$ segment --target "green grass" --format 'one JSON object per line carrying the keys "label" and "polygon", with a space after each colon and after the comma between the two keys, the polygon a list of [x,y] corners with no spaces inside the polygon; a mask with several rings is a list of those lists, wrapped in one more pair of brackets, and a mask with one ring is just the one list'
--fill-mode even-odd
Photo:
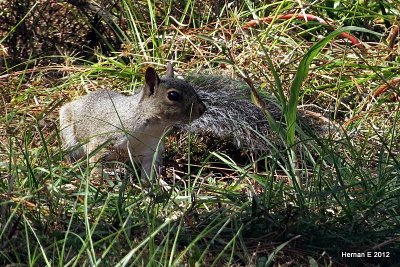
{"label": "green grass", "polygon": [[[53,266],[268,266],[281,264],[323,266],[377,264],[388,266],[397,264],[400,224],[400,124],[399,102],[391,101],[392,93],[399,94],[398,85],[374,100],[372,96],[378,87],[399,76],[399,51],[388,49],[383,23],[381,29],[372,25],[377,20],[394,24],[398,11],[387,2],[381,1],[387,14],[373,1],[321,1],[311,6],[287,0],[254,4],[249,1],[231,4],[215,4],[197,1],[121,1],[108,12],[121,15],[121,20],[102,21],[107,33],[98,38],[104,50],[90,51],[90,57],[76,56],[72,53],[40,55],[33,54],[22,63],[15,65],[11,54],[1,53],[0,100],[0,265]],[[85,160],[70,165],[64,161],[59,136],[58,109],[63,103],[102,87],[109,87],[127,93],[140,89],[144,69],[149,63],[162,71],[168,61],[175,61],[178,74],[197,72],[216,73],[234,77],[245,76],[252,80],[260,95],[275,95],[284,109],[287,128],[272,127],[283,144],[252,160],[223,142],[216,144],[202,136],[167,136],[165,184],[154,185],[151,190],[143,190],[133,166],[125,166],[129,173],[119,172],[109,180],[99,183],[90,179],[90,168]],[[319,136],[298,124],[296,119],[299,104],[334,119],[343,129],[337,134]],[[337,32],[311,21],[277,20],[244,31],[243,25],[251,19],[303,11],[333,21]],[[31,14],[37,14],[41,4],[33,5],[15,26],[2,36],[0,45],[12,49],[10,45],[19,28],[31,22]],[[345,30],[370,43],[366,51],[350,46],[334,36]],[[367,252],[390,252],[390,258],[342,258],[340,252]],[[388,53],[394,53],[394,60],[387,60]],[[84,16],[75,9],[76,16]],[[38,48],[41,43],[31,44]]]}

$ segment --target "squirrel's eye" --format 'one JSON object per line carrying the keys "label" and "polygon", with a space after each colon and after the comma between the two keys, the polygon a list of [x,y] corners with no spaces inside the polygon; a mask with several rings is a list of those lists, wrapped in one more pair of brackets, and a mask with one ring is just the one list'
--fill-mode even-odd
{"label": "squirrel's eye", "polygon": [[181,95],[177,92],[175,91],[171,91],[169,92],[168,93],[168,99],[172,101],[179,101],[181,99]]}

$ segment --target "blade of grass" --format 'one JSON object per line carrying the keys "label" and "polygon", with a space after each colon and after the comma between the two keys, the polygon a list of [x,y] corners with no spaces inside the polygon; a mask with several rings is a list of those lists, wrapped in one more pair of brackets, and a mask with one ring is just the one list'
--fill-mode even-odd
{"label": "blade of grass", "polygon": [[287,107],[284,112],[288,129],[288,133],[287,140],[289,146],[293,146],[295,143],[295,135],[296,123],[297,107],[299,99],[299,95],[304,81],[308,75],[310,65],[315,57],[319,55],[320,51],[334,38],[344,32],[353,31],[358,31],[372,34],[380,36],[382,35],[373,31],[358,27],[353,26],[349,26],[340,28],[334,31],[314,45],[308,51],[303,57],[297,68],[296,74],[289,91],[289,98]]}
{"label": "blade of grass", "polygon": [[124,256],[115,266],[118,267],[123,267],[127,265],[132,258],[137,252],[137,251],[143,247],[153,238],[171,222],[171,220],[170,218],[166,218],[164,223],[163,223],[153,232],[136,246],[136,247],[129,251],[129,253]]}
{"label": "blade of grass", "polygon": [[[37,241],[43,258],[47,266],[50,267],[52,266],[48,258],[47,257],[46,252],[41,243],[40,240],[32,226],[29,222],[28,218],[26,218],[25,214],[23,214],[24,222],[29,228],[29,229],[34,236],[36,240]],[[26,231],[26,237],[28,238],[29,235],[28,234],[27,229]],[[27,238],[27,244],[28,242],[29,243],[29,240]],[[28,244],[28,249],[30,248],[29,244]]]}

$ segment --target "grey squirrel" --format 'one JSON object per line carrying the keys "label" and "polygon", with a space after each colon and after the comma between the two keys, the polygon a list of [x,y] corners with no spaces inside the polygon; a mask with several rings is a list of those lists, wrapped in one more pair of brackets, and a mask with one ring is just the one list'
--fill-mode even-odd
{"label": "grey squirrel", "polygon": [[[66,149],[81,145],[78,149],[72,151],[71,158],[76,159],[93,152],[99,147],[108,142],[100,151],[90,158],[90,162],[117,160],[128,160],[132,154],[134,159],[143,165],[144,172],[149,176],[152,166],[154,154],[157,150],[155,166],[159,164],[163,147],[163,143],[158,147],[160,139],[167,128],[174,125],[182,131],[188,131],[201,134],[206,133],[221,139],[230,139],[237,148],[242,148],[252,151],[267,151],[271,143],[280,142],[276,132],[272,131],[267,119],[262,110],[250,101],[250,88],[246,83],[219,75],[192,74],[185,76],[184,80],[174,78],[172,65],[168,63],[166,79],[159,79],[154,69],[148,68],[145,75],[145,84],[142,92],[131,96],[126,96],[112,91],[104,90],[91,93],[62,107],[60,111],[61,137]],[[282,113],[280,108],[273,99],[265,98],[266,108],[276,122],[282,121]],[[304,111],[299,111],[299,117],[305,121],[313,123],[313,115]]]}
{"label": "grey squirrel", "polygon": [[86,155],[94,154],[89,158],[89,162],[97,165],[92,172],[93,176],[100,176],[104,163],[115,160],[120,161],[126,161],[132,159],[142,165],[142,179],[151,175],[154,157],[157,166],[163,149],[163,144],[160,140],[167,128],[178,123],[187,123],[200,117],[205,111],[205,106],[192,87],[185,81],[173,78],[173,69],[169,64],[166,77],[160,79],[154,68],[148,67],[145,74],[145,83],[141,92],[128,96],[109,90],[98,90],[62,106],[59,113],[60,123],[60,132],[63,148],[70,151],[68,157],[69,161],[74,161]]}

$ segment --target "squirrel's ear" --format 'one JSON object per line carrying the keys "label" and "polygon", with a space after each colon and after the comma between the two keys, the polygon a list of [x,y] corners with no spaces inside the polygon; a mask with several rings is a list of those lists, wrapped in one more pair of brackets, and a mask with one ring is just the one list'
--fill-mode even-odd
{"label": "squirrel's ear", "polygon": [[155,88],[159,86],[160,81],[159,77],[154,68],[150,67],[149,66],[146,70],[145,75],[145,80],[144,93],[148,96],[154,94]]}
{"label": "squirrel's ear", "polygon": [[167,66],[166,77],[170,78],[174,78],[174,76],[173,63],[167,63]]}

